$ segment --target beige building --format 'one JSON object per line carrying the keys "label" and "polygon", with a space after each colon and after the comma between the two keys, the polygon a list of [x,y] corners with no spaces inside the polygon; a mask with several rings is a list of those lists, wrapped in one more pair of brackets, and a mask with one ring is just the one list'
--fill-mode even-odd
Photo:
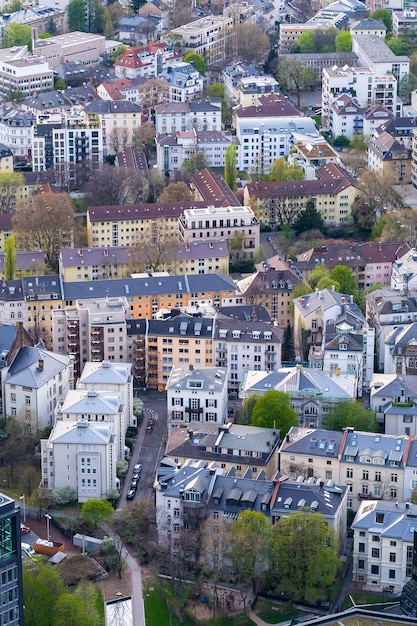
{"label": "beige building", "polygon": [[406,147],[388,133],[384,132],[368,144],[368,166],[370,170],[378,173],[382,180],[386,178],[393,181],[393,184],[409,184],[411,181],[411,150]]}
{"label": "beige building", "polygon": [[234,26],[234,20],[232,16],[218,16],[210,15],[184,25],[171,31],[173,35],[180,37],[182,46],[192,51],[204,56],[209,64],[221,61],[225,58],[225,43],[227,35],[227,30]]}
{"label": "beige building", "polygon": [[25,56],[20,58],[14,58],[13,48],[1,52],[10,52],[7,56],[0,54],[0,95],[3,99],[11,92],[18,92],[30,96],[53,89],[54,79],[53,72],[50,68],[47,62],[34,57]]}
{"label": "beige building", "polygon": [[99,63],[101,57],[103,57],[106,51],[105,46],[105,37],[97,34],[75,31],[70,33],[59,35],[45,39],[36,39],[34,43],[33,54],[35,56],[43,57],[46,62],[52,70],[58,64],[75,61],[81,61],[86,65],[94,65]]}
{"label": "beige building", "polygon": [[109,155],[113,155],[133,144],[136,131],[141,125],[141,107],[134,103],[123,100],[115,102],[107,100],[96,100],[85,107],[84,112],[93,122],[98,119],[102,130],[103,138],[103,150],[104,156]]}

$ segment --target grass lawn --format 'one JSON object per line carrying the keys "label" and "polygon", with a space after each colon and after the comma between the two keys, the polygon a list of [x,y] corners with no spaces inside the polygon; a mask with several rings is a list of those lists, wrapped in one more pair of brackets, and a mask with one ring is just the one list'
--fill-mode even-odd
{"label": "grass lawn", "polygon": [[[144,599],[146,623],[151,625],[166,626],[179,626],[180,622],[176,616],[172,616],[172,620],[170,623],[170,615],[165,603],[166,602],[162,602],[157,591],[149,591],[151,585],[144,590]],[[193,622],[187,619],[185,619],[182,626],[193,626]]]}
{"label": "grass lawn", "polygon": [[[373,604],[378,605],[378,604],[385,605],[389,603],[395,602],[395,598],[392,597],[392,595],[386,594],[383,598],[382,594],[368,594],[364,592],[362,593],[356,593],[350,594],[354,601],[356,605],[362,606],[363,605]],[[344,601],[341,610],[345,610],[353,606],[349,596],[347,596]],[[375,610],[380,610],[387,607],[383,606],[380,608],[375,606]]]}
{"label": "grass lawn", "polygon": [[279,611],[271,611],[267,613],[259,615],[262,620],[269,624],[278,624],[284,622],[289,621],[300,614],[300,612],[296,610],[284,613],[280,613]]}

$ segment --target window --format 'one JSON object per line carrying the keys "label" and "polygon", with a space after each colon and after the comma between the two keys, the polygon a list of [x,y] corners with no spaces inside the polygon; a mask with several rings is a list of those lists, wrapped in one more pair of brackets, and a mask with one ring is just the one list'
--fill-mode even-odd
{"label": "window", "polygon": [[379,558],[380,556],[380,552],[379,548],[372,548],[371,555],[374,558]]}
{"label": "window", "polygon": [[359,559],[358,562],[358,569],[364,569],[365,567],[365,563],[364,559]]}
{"label": "window", "polygon": [[389,562],[391,563],[395,563],[396,561],[396,553],[390,553],[389,558]]}
{"label": "window", "polygon": [[397,483],[398,481],[398,474],[394,473],[391,473],[391,482]]}
{"label": "window", "polygon": [[377,482],[381,482],[381,472],[377,471],[376,473],[375,471],[375,481]]}
{"label": "window", "polygon": [[395,570],[391,569],[389,571],[389,578],[391,579],[395,579]]}
{"label": "window", "polygon": [[371,573],[374,574],[378,575],[379,573],[379,566],[377,565],[372,565],[371,568]]}
{"label": "window", "polygon": [[326,470],[325,477],[326,475],[326,479],[332,479],[332,471],[330,470]]}
{"label": "window", "polygon": [[359,553],[364,553],[365,551],[365,543],[361,542],[360,542],[358,546],[358,549]]}
{"label": "window", "polygon": [[397,497],[397,489],[395,488],[391,488],[390,491],[390,496],[392,499],[396,499]]}
{"label": "window", "polygon": [[378,535],[372,535],[372,541],[375,542],[380,542],[380,536]]}
{"label": "window", "polygon": [[368,470],[363,470],[362,475],[362,480],[368,480],[369,478],[369,474]]}
{"label": "window", "polygon": [[346,473],[346,477],[349,478],[353,478],[353,468],[347,468]]}

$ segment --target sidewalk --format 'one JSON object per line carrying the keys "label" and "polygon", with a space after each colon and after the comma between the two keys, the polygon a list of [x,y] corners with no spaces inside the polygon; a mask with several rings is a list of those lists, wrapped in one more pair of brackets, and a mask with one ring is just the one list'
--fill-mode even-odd
{"label": "sidewalk", "polygon": [[[264,621],[257,615],[252,611],[249,611],[249,616],[252,621],[259,626],[270,626],[270,624]],[[291,623],[291,621],[288,621],[284,622],[280,622],[280,626],[289,626]],[[277,613],[277,619],[279,619],[279,613]]]}

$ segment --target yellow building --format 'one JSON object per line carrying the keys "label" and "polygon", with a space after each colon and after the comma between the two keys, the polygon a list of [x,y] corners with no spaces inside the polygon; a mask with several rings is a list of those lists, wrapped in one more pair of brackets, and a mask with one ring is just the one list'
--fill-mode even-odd
{"label": "yellow building", "polygon": [[386,131],[371,142],[368,146],[368,163],[369,169],[379,174],[382,179],[392,180],[393,184],[409,184],[411,181],[411,150],[406,147]]}
{"label": "yellow building", "polygon": [[141,107],[126,100],[119,100],[116,102],[105,100],[96,100],[87,105],[84,110],[86,116],[94,123],[98,117],[103,133],[103,146],[104,156],[109,155],[113,155],[127,147],[132,145],[136,131],[141,125]]}
{"label": "yellow building", "polygon": [[0,172],[13,172],[13,154],[9,147],[5,145],[0,143]]}
{"label": "yellow building", "polygon": [[64,302],[62,294],[61,283],[58,275],[45,275],[33,277],[23,277],[22,281],[24,296],[26,302],[27,322],[27,329],[35,342],[42,340],[45,344],[46,349],[53,349],[53,326],[52,319],[54,310],[59,310],[64,308]]}

